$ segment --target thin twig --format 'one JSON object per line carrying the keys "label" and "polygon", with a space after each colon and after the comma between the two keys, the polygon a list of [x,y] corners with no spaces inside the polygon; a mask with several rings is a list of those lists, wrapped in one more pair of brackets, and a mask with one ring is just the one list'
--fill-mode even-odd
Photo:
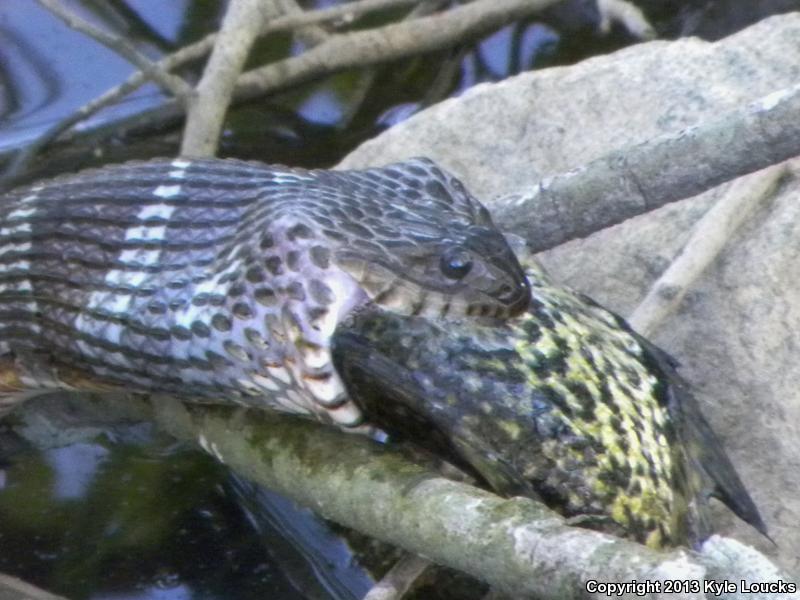
{"label": "thin twig", "polygon": [[269,18],[274,5],[257,0],[231,0],[226,13],[213,50],[189,107],[180,154],[188,156],[214,156],[235,84],[261,28],[261,24]]}
{"label": "thin twig", "polygon": [[653,39],[657,36],[655,29],[647,19],[643,11],[637,6],[626,0],[597,0],[597,4],[601,19],[600,24],[600,30],[606,32],[610,31],[612,22],[617,22],[623,25],[630,34],[640,39],[647,40]]}
{"label": "thin twig", "polygon": [[66,9],[56,0],[36,0],[44,7],[63,21],[71,28],[84,34],[109,48],[140,69],[146,79],[153,80],[167,92],[179,100],[184,101],[192,91],[189,85],[179,77],[169,73],[142,54],[124,38],[107,32],[82,19]]}
{"label": "thin twig", "polygon": [[310,25],[329,23],[340,26],[350,23],[367,13],[390,9],[398,9],[418,5],[422,0],[358,0],[314,11],[310,11],[299,14],[288,14],[269,23],[263,30],[263,34],[280,31],[291,30]]}
{"label": "thin twig", "polygon": [[426,570],[432,563],[428,560],[412,554],[406,554],[388,571],[380,581],[376,583],[364,597],[363,600],[400,600],[414,583]]}
{"label": "thin twig", "polygon": [[335,35],[325,42],[298,56],[285,59],[247,72],[239,79],[235,98],[244,100],[285,89],[340,70],[371,65],[445,49],[470,38],[478,37],[516,20],[538,12],[561,0],[478,0],[448,11],[417,19],[391,24],[380,28]]}
{"label": "thin twig", "polygon": [[782,163],[734,181],[726,192],[695,226],[690,238],[679,254],[654,284],[648,293],[629,318],[629,322],[633,328],[646,337],[651,335],[667,316],[675,311],[692,284],[716,257],[740,226],[773,192],[786,171],[786,164]]}

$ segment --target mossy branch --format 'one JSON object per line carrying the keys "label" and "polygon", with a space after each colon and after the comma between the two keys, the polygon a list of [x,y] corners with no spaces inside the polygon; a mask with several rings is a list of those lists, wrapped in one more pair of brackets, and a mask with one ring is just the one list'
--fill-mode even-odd
{"label": "mossy branch", "polygon": [[[587,592],[586,583],[591,580],[603,582],[660,581],[671,579],[708,580],[791,581],[762,555],[734,541],[713,537],[700,554],[679,550],[662,553],[611,536],[566,525],[562,518],[539,503],[525,498],[504,499],[474,487],[445,479],[423,466],[410,462],[401,454],[363,437],[345,434],[321,424],[271,413],[218,407],[187,407],[176,401],[158,399],[154,414],[158,424],[180,439],[196,441],[239,474],[290,497],[334,521],[472,575],[514,595],[532,595],[543,600],[607,596]],[[773,594],[767,595],[731,593],[721,598],[781,598]],[[700,593],[668,597],[705,598],[702,588]],[[659,593],[641,597],[658,599]]]}

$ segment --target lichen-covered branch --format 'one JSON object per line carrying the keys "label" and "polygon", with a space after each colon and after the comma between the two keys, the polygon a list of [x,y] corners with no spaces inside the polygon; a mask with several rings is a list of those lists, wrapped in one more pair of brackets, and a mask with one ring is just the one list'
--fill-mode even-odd
{"label": "lichen-covered branch", "polygon": [[673,201],[693,196],[734,178],[777,164],[800,154],[800,84],[773,93],[744,107],[725,113],[718,118],[677,132],[660,136],[634,146],[622,148],[572,171],[545,178],[533,190],[524,190],[497,200],[492,206],[496,221],[501,226],[528,239],[537,251],[553,247],[576,237],[582,237]]}
{"label": "lichen-covered branch", "polygon": [[[334,521],[476,576],[516,596],[533,595],[544,600],[608,596],[586,592],[587,581],[616,582],[675,579],[727,579],[738,581],[745,573],[753,582],[782,576],[777,569],[755,550],[717,538],[712,541],[713,553],[697,555],[681,549],[662,554],[637,544],[592,531],[566,526],[562,518],[535,501],[523,498],[503,499],[468,485],[447,480],[423,466],[409,462],[402,455],[368,440],[308,421],[266,413],[217,407],[186,407],[177,402],[160,400],[156,404],[156,422],[178,438],[194,440],[243,476],[286,495]],[[728,594],[719,597],[758,599],[759,595]],[[706,598],[704,593],[691,593],[673,598]],[[667,597],[651,593],[643,598]]]}

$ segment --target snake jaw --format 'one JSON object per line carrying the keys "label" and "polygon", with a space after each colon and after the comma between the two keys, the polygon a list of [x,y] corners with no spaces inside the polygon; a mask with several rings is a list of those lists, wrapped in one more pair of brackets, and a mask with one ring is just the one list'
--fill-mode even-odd
{"label": "snake jaw", "polygon": [[[391,254],[369,246],[354,247],[344,246],[335,252],[335,263],[359,283],[374,302],[401,314],[456,318],[471,316],[506,318],[522,314],[530,302],[530,290],[529,283],[517,259],[499,232],[482,226],[464,226],[452,223],[446,228],[428,223],[424,225],[427,238],[436,239],[436,243],[398,243],[393,246]],[[417,234],[422,226],[416,226]]]}

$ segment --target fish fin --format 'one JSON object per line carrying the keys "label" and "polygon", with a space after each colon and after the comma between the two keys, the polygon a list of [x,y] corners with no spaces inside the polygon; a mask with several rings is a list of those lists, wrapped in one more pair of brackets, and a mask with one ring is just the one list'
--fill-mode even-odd
{"label": "fish fin", "polygon": [[[726,453],[722,444],[702,412],[696,398],[691,391],[689,384],[676,371],[677,362],[661,349],[637,335],[637,339],[664,375],[668,383],[668,410],[678,427],[679,434],[691,465],[702,475],[698,501],[703,504],[710,495],[722,502],[741,519],[749,524],[770,540],[767,528],[755,504]],[[702,523],[705,519],[702,507],[696,507],[698,513],[700,541],[710,533]]]}

